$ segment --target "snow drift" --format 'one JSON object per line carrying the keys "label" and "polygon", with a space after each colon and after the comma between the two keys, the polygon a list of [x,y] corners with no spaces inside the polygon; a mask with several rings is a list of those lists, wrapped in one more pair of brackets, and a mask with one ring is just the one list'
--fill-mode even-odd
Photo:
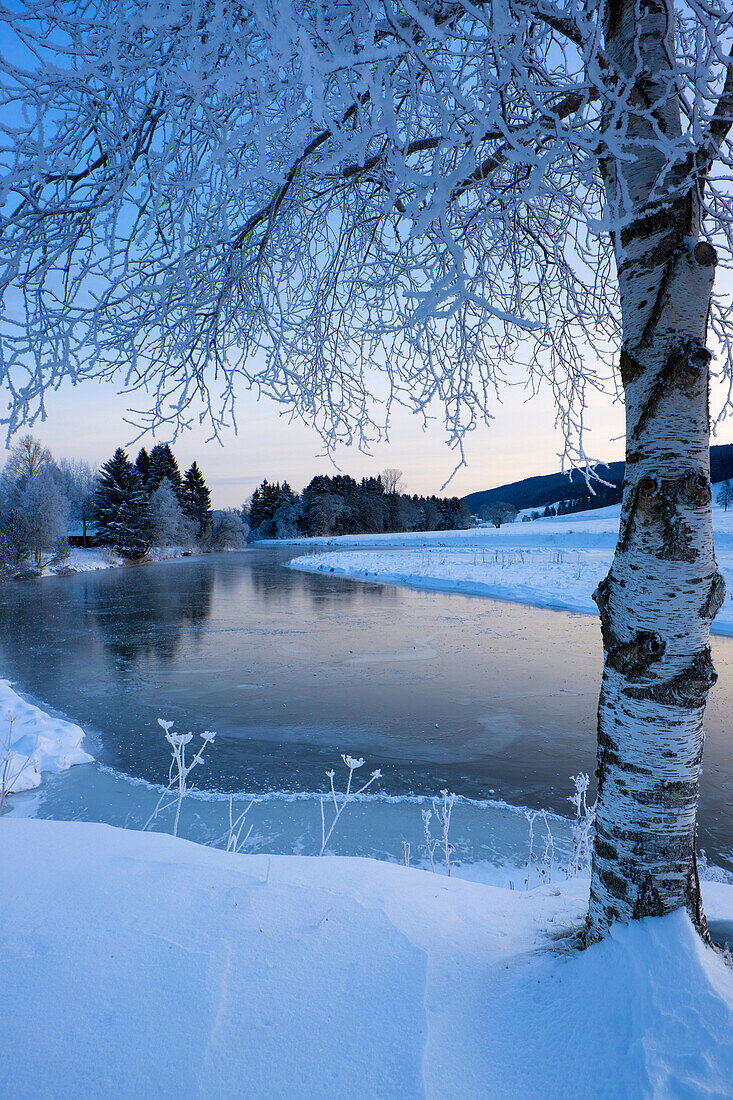
{"label": "snow drift", "polygon": [[85,734],[79,726],[66,720],[53,717],[17,695],[8,680],[0,679],[0,784],[5,774],[5,793],[18,792],[39,786],[42,772],[57,772],[66,770],[75,764],[90,762],[92,758],[80,747]]}
{"label": "snow drift", "polygon": [[[609,940],[580,954],[569,937],[580,924],[587,900],[587,881],[575,880],[520,893],[363,859],[233,855],[161,834],[136,833],[99,825],[4,819],[0,858],[4,934],[0,952],[7,1006],[0,1036],[0,1094],[23,1100],[41,1096],[112,1097],[495,1097],[552,1098],[729,1097],[733,1078],[733,972],[696,937],[684,912],[615,929]],[[731,920],[733,886],[704,884],[709,917]]]}

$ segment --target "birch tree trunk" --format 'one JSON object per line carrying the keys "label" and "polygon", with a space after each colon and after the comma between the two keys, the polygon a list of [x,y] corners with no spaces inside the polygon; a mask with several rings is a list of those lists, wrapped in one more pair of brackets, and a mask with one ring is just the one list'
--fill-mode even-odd
{"label": "birch tree trunk", "polygon": [[[709,451],[707,318],[716,262],[715,250],[699,237],[699,183],[695,160],[672,151],[683,147],[672,60],[672,0],[613,0],[607,5],[606,42],[609,57],[636,85],[623,123],[609,109],[603,166],[609,206],[616,219],[614,237],[622,309],[623,339],[620,368],[626,401],[626,468],[619,539],[610,573],[593,594],[600,611],[605,660],[598,714],[598,808],[587,932],[589,941],[602,937],[613,922],[662,914],[685,905],[702,934],[706,935],[695,856],[697,800],[704,737],[703,716],[708,692],[715,680],[708,633],[726,592],[713,552]],[[665,155],[661,134],[673,153]]]}

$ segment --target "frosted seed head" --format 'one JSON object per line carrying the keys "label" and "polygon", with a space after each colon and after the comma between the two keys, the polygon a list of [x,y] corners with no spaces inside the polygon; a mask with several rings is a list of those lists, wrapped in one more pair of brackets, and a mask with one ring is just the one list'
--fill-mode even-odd
{"label": "frosted seed head", "polygon": [[173,747],[182,747],[188,744],[193,739],[193,734],[189,732],[188,734],[184,735],[173,733],[167,733],[166,738]]}

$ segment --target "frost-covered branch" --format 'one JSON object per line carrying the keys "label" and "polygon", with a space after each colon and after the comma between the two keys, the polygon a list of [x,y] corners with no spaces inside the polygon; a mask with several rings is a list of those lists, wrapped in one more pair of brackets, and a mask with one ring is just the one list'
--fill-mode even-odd
{"label": "frost-covered branch", "polygon": [[38,743],[38,737],[34,739],[33,746],[27,754],[20,754],[13,750],[13,732],[15,720],[14,716],[10,715],[4,740],[0,742],[0,813],[3,812],[7,796],[13,792],[28,768],[35,773],[34,757]]}
{"label": "frost-covered branch", "polygon": [[[6,420],[11,429],[44,411],[45,393],[65,378],[120,378],[130,390],[148,389],[141,424],[209,419],[216,430],[232,416],[236,387],[246,383],[317,426],[329,446],[348,441],[366,445],[385,428],[373,394],[427,416],[442,405],[447,438],[460,451],[467,432],[492,414],[492,401],[504,381],[551,388],[572,459],[582,458],[583,407],[588,387],[608,386],[618,320],[609,232],[621,214],[606,207],[602,175],[609,158],[626,155],[626,119],[645,108],[644,92],[604,51],[599,7],[528,2],[513,5],[325,3],[223,7],[203,15],[197,0],[185,0],[173,20],[142,0],[111,9],[99,0],[79,8],[69,0],[36,0],[2,11],[3,37],[12,46],[0,64],[2,223],[0,270],[5,305],[0,372],[11,403]],[[729,98],[730,13],[721,0],[679,7],[675,77],[686,109],[681,139],[658,126],[653,137],[661,157],[705,178],[705,228],[722,257],[731,255],[731,201],[725,175],[695,160],[695,150],[710,147],[719,166],[730,167]],[[660,201],[670,190],[669,172],[658,179]],[[715,306],[722,340],[726,300]]]}
{"label": "frost-covered branch", "polygon": [[[432,870],[435,871],[435,853],[439,846],[442,850],[446,876],[451,876],[455,867],[452,858],[455,848],[449,838],[452,811],[456,797],[454,793],[449,793],[446,788],[440,791],[440,798],[433,798],[431,802],[431,809],[422,809],[422,814],[424,829],[424,837],[423,850]],[[432,828],[432,819],[434,815],[439,829],[438,835],[433,837]]]}
{"label": "frost-covered branch", "polygon": [[233,819],[233,800],[231,796],[229,799],[229,827],[226,842],[226,851],[237,854],[249,839],[254,826],[252,823],[243,838],[241,836],[247,814],[254,804],[255,800],[251,800],[246,808],[238,815],[236,819]]}
{"label": "frost-covered branch", "polygon": [[590,868],[594,834],[596,803],[588,805],[587,796],[590,780],[586,772],[571,777],[575,787],[574,793],[568,798],[575,810],[572,831],[571,851],[567,869],[567,877],[571,878],[582,872],[588,872]]}

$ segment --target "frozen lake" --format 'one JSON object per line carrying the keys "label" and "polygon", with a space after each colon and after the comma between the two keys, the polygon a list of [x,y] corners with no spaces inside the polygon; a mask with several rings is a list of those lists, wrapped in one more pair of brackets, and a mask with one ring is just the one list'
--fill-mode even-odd
{"label": "frozen lake", "polygon": [[[302,796],[325,789],[327,768],[339,768],[342,751],[366,757],[366,769],[381,768],[378,830],[364,820],[377,809],[355,808],[334,837],[334,849],[398,855],[397,830],[409,819],[411,843],[418,845],[422,818],[411,797],[437,793],[443,786],[483,805],[458,807],[456,821],[469,858],[509,859],[519,852],[527,832],[523,815],[484,805],[489,800],[568,813],[569,775],[594,768],[596,703],[601,661],[597,620],[482,598],[412,590],[292,571],[282,566],[297,550],[265,548],[207,558],[6,585],[0,589],[0,669],[28,695],[79,723],[88,733],[86,746],[98,762],[49,779],[37,793],[16,800],[20,812],[140,824],[168,767],[168,752],[156,718],[173,719],[179,732],[217,730],[217,739],[192,779],[206,794],[190,804],[183,832],[210,840],[223,827],[225,795],[247,792],[263,798],[252,814],[264,848],[311,851],[321,824],[317,802]],[[720,680],[711,697],[700,816],[700,843],[714,860],[732,869],[733,750],[728,732],[733,711],[733,640],[717,637],[712,642]]]}

